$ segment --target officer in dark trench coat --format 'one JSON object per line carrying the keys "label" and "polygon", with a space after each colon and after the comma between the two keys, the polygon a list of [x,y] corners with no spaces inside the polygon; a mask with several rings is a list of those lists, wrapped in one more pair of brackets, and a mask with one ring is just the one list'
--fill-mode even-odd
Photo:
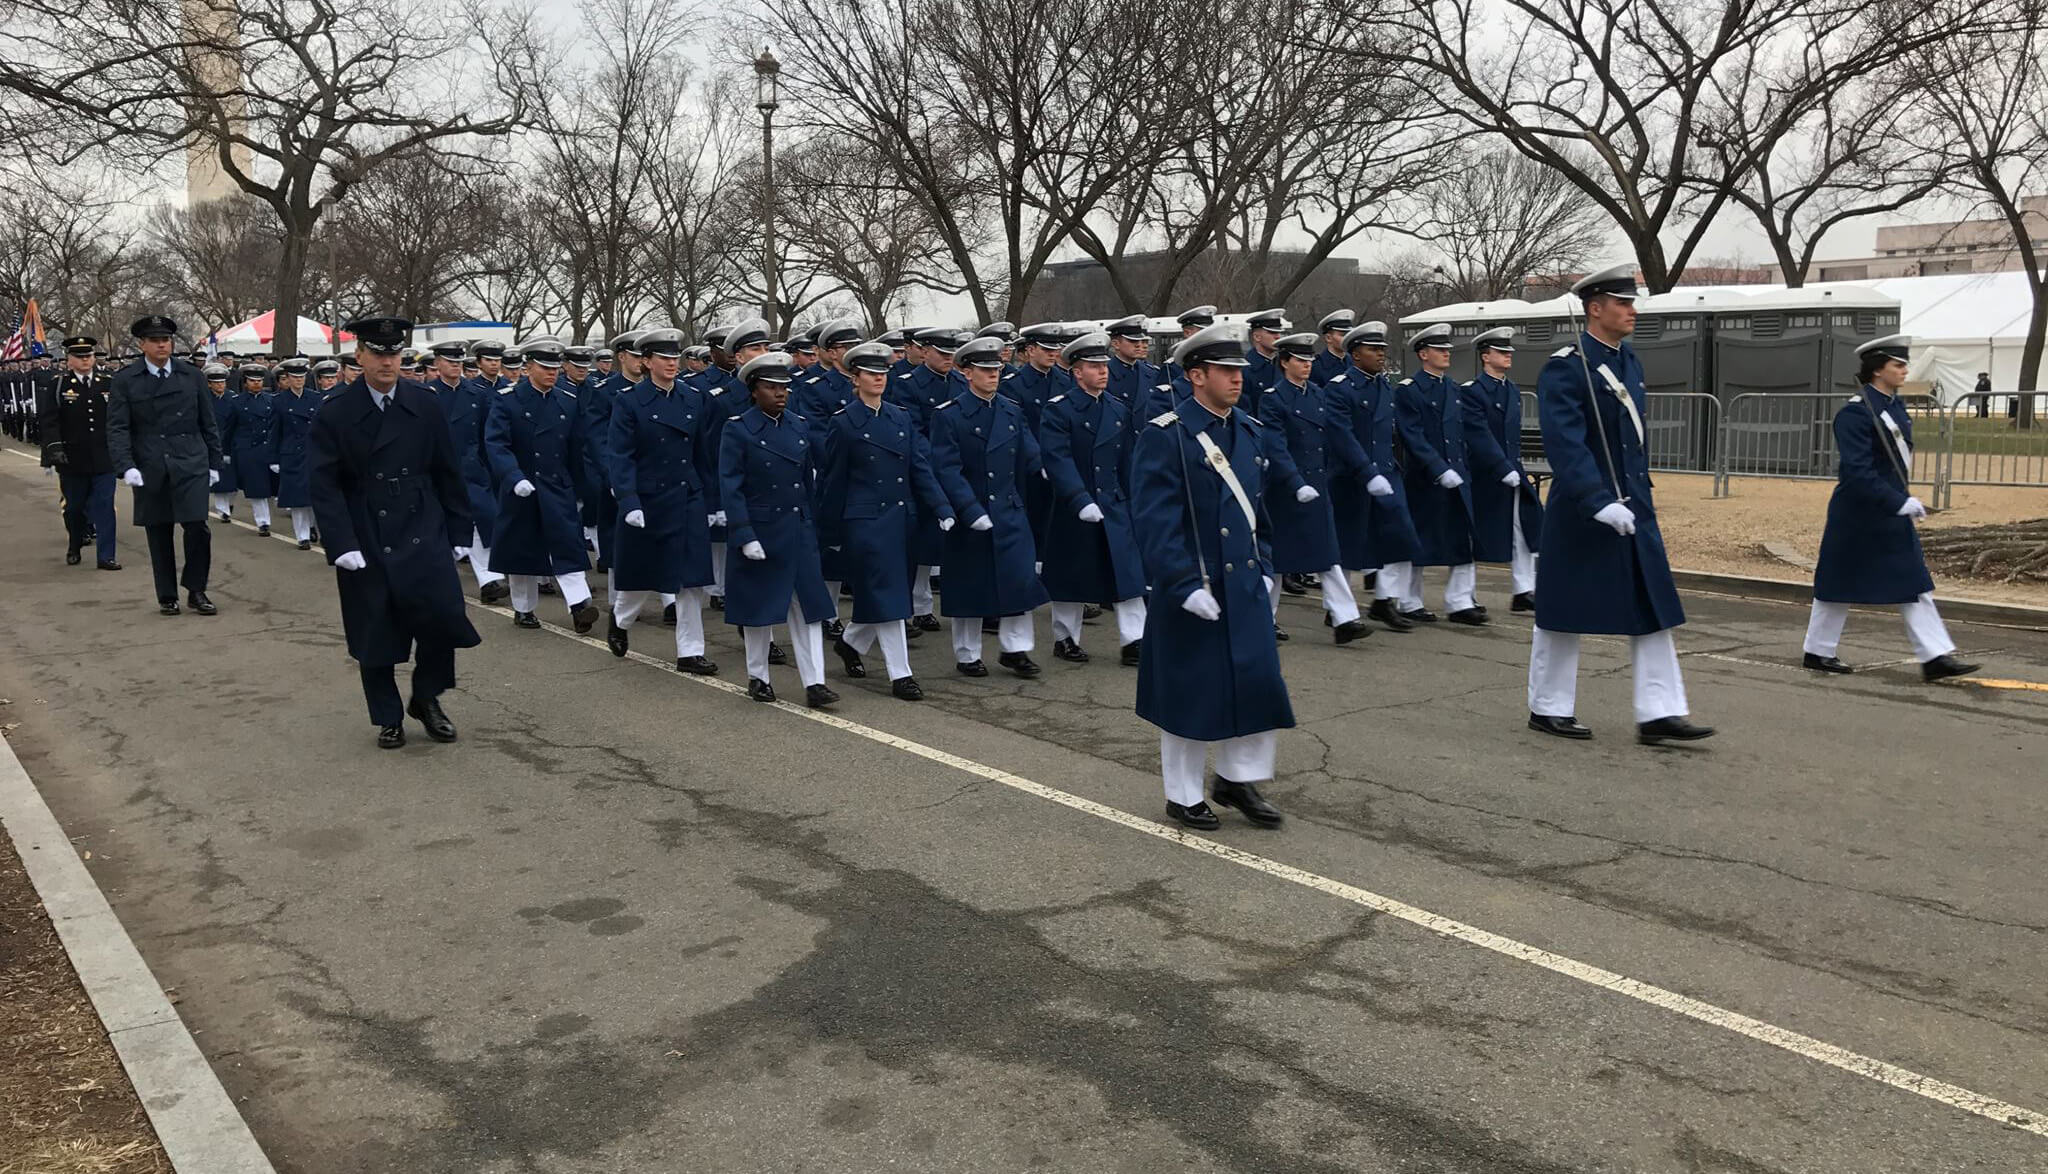
{"label": "officer in dark trench coat", "polygon": [[[473,533],[468,494],[446,419],[434,394],[399,375],[400,354],[412,324],[401,317],[359,319],[345,328],[356,336],[363,374],[322,400],[309,437],[308,485],[323,546],[335,568],[348,650],[357,662],[379,748],[396,749],[405,745],[404,716],[417,718],[435,742],[454,742],[458,732],[437,699],[455,683],[455,649],[477,646],[481,639],[468,618],[456,566]],[[401,707],[393,666],[413,659],[411,699]]]}
{"label": "officer in dark trench coat", "polygon": [[[109,391],[107,433],[110,454],[125,483],[133,489],[133,523],[145,530],[161,614],[179,615],[178,586],[185,586],[188,603],[197,614],[212,615],[218,611],[206,594],[211,558],[210,533],[206,524],[209,488],[218,479],[222,453],[214,404],[200,369],[172,355],[177,324],[163,315],[147,315],[130,326],[142,355],[113,376]],[[180,576],[171,530],[182,525],[185,568]]]}

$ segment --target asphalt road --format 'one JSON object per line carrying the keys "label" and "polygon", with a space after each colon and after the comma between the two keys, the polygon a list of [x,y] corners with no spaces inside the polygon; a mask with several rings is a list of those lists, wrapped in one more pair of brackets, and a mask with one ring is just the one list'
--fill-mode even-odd
{"label": "asphalt road", "polygon": [[[653,1171],[1815,1171],[2048,1171],[2048,1139],[1899,1087],[1917,1073],[2031,1110],[2048,1109],[2048,691],[1920,685],[1895,617],[1857,614],[1843,655],[1872,670],[1824,680],[1796,668],[1804,608],[1694,596],[1680,640],[1695,716],[1723,733],[1693,749],[1643,749],[1631,739],[1624,645],[1589,642],[1579,711],[1599,738],[1571,745],[1523,730],[1527,626],[1488,579],[1495,627],[1388,633],[1339,649],[1300,602],[1282,612],[1296,639],[1282,652],[1301,728],[1283,734],[1273,797],[1291,818],[1278,834],[1227,817],[1215,840],[1302,871],[1285,877],[1134,829],[1111,814],[1160,819],[1156,732],[1131,715],[1135,672],[1115,665],[1113,627],[1091,627],[1092,665],[1054,663],[1041,616],[1042,680],[957,678],[939,637],[912,645],[927,703],[896,702],[883,681],[843,682],[840,728],[479,609],[484,640],[445,701],[462,741],[378,752],[342,642],[331,573],[318,554],[217,526],[213,618],[156,616],[139,531],[122,526],[123,573],[64,567],[54,488],[19,456],[0,456],[0,686],[10,738],[280,1169],[290,1174]],[[1316,881],[1342,882],[1908,1070],[1890,1084],[1364,907]],[[2048,635],[1956,624],[1987,677],[2048,683]],[[727,686],[744,681],[737,641],[722,623],[712,635]],[[1033,784],[1104,805],[1099,813],[1045,799]],[[652,628],[638,646],[661,655],[670,632]]]}

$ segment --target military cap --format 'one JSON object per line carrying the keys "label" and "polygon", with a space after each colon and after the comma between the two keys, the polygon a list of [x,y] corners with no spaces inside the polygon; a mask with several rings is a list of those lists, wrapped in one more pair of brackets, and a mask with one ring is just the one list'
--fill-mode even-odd
{"label": "military cap", "polygon": [[206,380],[210,382],[216,381],[225,382],[229,376],[229,370],[226,366],[219,363],[208,363],[204,368],[203,372]]}
{"label": "military cap", "polygon": [[1318,345],[1318,336],[1310,332],[1300,332],[1282,337],[1275,344],[1276,352],[1284,357],[1305,358],[1313,358]]}
{"label": "military cap", "polygon": [[195,349],[187,354],[188,360],[196,365],[203,365],[211,360],[204,349]]}
{"label": "military cap", "polygon": [[480,370],[479,365],[475,357],[465,357],[462,363],[463,370],[467,372],[476,372]]}
{"label": "military cap", "polygon": [[470,346],[470,355],[475,358],[490,357],[503,357],[507,348],[505,344],[501,342],[486,340],[474,341]]}
{"label": "military cap", "polygon": [[966,332],[945,328],[925,328],[917,331],[915,338],[918,344],[947,354],[954,354],[970,339]]}
{"label": "military cap", "polygon": [[1868,354],[1877,354],[1903,361],[1909,360],[1912,336],[1905,334],[1895,334],[1874,340],[1856,347],[1856,353],[1859,357]]}
{"label": "military cap", "polygon": [[317,376],[333,374],[338,375],[341,370],[341,364],[333,359],[323,359],[313,364],[312,372]]}
{"label": "military cap", "polygon": [[680,358],[683,353],[683,335],[680,330],[664,328],[640,332],[631,339],[636,353],[646,356],[656,356]]}
{"label": "military cap", "polygon": [[61,345],[67,354],[78,355],[85,355],[94,354],[97,346],[97,340],[90,336],[78,335],[64,338]]}
{"label": "military cap", "polygon": [[728,333],[727,328],[713,328],[705,333],[704,338],[706,344],[715,350],[725,350],[724,344]]}
{"label": "military cap", "polygon": [[992,337],[1007,341],[1016,333],[1016,325],[1007,321],[996,321],[985,325],[975,332],[977,337]]}
{"label": "military cap", "polygon": [[849,348],[844,357],[844,361],[850,370],[887,374],[894,362],[894,350],[888,343],[878,340],[859,343]]}
{"label": "military cap", "polygon": [[785,349],[790,353],[813,353],[817,349],[816,334],[816,328],[814,327],[793,336],[786,341]]}
{"label": "military cap", "polygon": [[706,345],[694,345],[684,349],[683,357],[709,363],[711,359],[711,348]]}
{"label": "military cap", "polygon": [[234,360],[237,356],[236,352],[230,348],[219,348],[215,356],[217,360]]}
{"label": "military cap", "polygon": [[1385,323],[1380,321],[1369,321],[1355,326],[1344,335],[1342,346],[1347,354],[1356,347],[1365,346],[1385,348],[1387,340],[1387,328]]}
{"label": "military cap", "polygon": [[786,354],[793,353],[792,347],[792,343],[785,341],[768,343],[768,349],[772,352]]}
{"label": "military cap", "polygon": [[1285,308],[1273,308],[1254,312],[1246,318],[1246,324],[1249,329],[1266,331],[1280,333],[1285,327]]}
{"label": "military cap", "polygon": [[153,314],[136,319],[131,325],[130,331],[132,336],[138,339],[165,338],[174,337],[178,331],[177,323],[165,315]]}
{"label": "military cap", "polygon": [[564,360],[566,347],[560,340],[551,336],[542,336],[523,342],[520,346],[522,358],[538,366],[549,368],[559,368]]}
{"label": "military cap", "polygon": [[[339,361],[344,370],[361,370],[360,360],[351,351],[340,356]],[[474,367],[474,363],[472,362],[466,365]]]}
{"label": "military cap", "polygon": [[565,362],[581,366],[587,367],[593,364],[595,353],[592,347],[581,344],[566,346],[563,351],[563,358]]}
{"label": "military cap", "polygon": [[279,363],[276,368],[281,374],[304,375],[309,373],[312,365],[310,359],[302,356],[294,356]]}
{"label": "military cap", "polygon": [[1240,323],[1214,323],[1181,341],[1174,349],[1172,358],[1185,369],[1205,364],[1241,367],[1249,365],[1244,351],[1248,342],[1248,329]]}
{"label": "military cap", "polygon": [[613,349],[609,347],[599,347],[594,352],[594,358],[599,361],[615,358],[615,353]]}
{"label": "military cap", "polygon": [[267,369],[262,363],[248,362],[239,365],[236,369],[236,375],[244,381],[253,380],[260,380],[267,374]]}
{"label": "military cap", "polygon": [[1023,327],[1020,333],[1024,344],[1058,350],[1064,339],[1061,323],[1040,323]]}
{"label": "military cap", "polygon": [[820,350],[850,345],[861,340],[861,329],[858,323],[849,319],[836,319],[818,325],[814,331],[816,345]]}
{"label": "military cap", "polygon": [[768,344],[771,340],[771,331],[767,320],[758,317],[745,320],[728,328],[725,333],[723,349],[733,355],[745,347]]}
{"label": "military cap", "polygon": [[502,354],[501,361],[502,368],[506,370],[518,370],[523,366],[525,359],[523,345],[514,344],[505,346]]}
{"label": "military cap", "polygon": [[1062,359],[1070,365],[1082,362],[1107,362],[1111,356],[1108,333],[1093,332],[1066,343],[1060,352]]}
{"label": "military cap", "polygon": [[416,348],[407,345],[400,350],[401,363],[409,365],[419,358],[421,352]]}
{"label": "military cap", "polygon": [[899,328],[893,328],[885,331],[874,340],[888,346],[893,350],[902,348],[906,341],[906,330]]}
{"label": "military cap", "polygon": [[1452,329],[1448,323],[1436,323],[1422,328],[1410,341],[1411,349],[1418,351],[1427,347],[1450,348]]}
{"label": "military cap", "polygon": [[1629,301],[1635,300],[1640,295],[1633,263],[1624,263],[1588,275],[1572,285],[1569,292],[1587,300],[1599,295],[1606,295]]}
{"label": "military cap", "polygon": [[1202,305],[1185,310],[1175,317],[1182,327],[1207,327],[1214,324],[1217,311],[1215,305]]}
{"label": "military cap", "polygon": [[1319,333],[1328,333],[1332,331],[1347,332],[1355,325],[1355,312],[1349,308],[1341,308],[1323,316],[1318,323]]}
{"label": "military cap", "polygon": [[1006,344],[1004,340],[989,336],[978,336],[960,342],[954,350],[953,357],[956,367],[999,368],[1003,366],[1001,351]]}
{"label": "military cap", "polygon": [[1149,341],[1150,336],[1146,323],[1146,316],[1142,314],[1134,314],[1108,323],[1104,328],[1104,333],[1109,337],[1141,341]]}
{"label": "military cap", "polygon": [[789,383],[791,373],[791,360],[787,354],[771,351],[748,360],[739,368],[738,377],[742,383],[750,387],[756,382]]}
{"label": "military cap", "polygon": [[1494,350],[1512,354],[1514,350],[1513,342],[1514,330],[1513,326],[1502,326],[1482,332],[1474,338],[1473,343],[1476,350]]}
{"label": "military cap", "polygon": [[612,339],[610,344],[613,350],[620,353],[637,354],[645,354],[638,348],[647,331],[624,331]]}

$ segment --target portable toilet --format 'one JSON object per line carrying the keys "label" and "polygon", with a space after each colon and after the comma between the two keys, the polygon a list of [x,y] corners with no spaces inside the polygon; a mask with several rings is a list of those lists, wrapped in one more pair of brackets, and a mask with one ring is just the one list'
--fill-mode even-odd
{"label": "portable toilet", "polygon": [[1459,384],[1473,379],[1477,373],[1477,363],[1472,343],[1478,334],[1502,325],[1517,325],[1528,317],[1529,303],[1517,299],[1500,299],[1492,301],[1455,303],[1411,314],[1401,318],[1389,346],[1390,366],[1407,373],[1417,367],[1407,341],[1418,329],[1437,323],[1449,324],[1452,330],[1452,353],[1449,377]]}
{"label": "portable toilet", "polygon": [[1713,315],[1712,365],[1714,393],[1720,401],[1729,442],[1729,472],[1804,477],[1832,477],[1835,457],[1831,423],[1836,407],[1856,387],[1855,347],[1898,329],[1899,301],[1861,285],[1771,291],[1717,309]]}

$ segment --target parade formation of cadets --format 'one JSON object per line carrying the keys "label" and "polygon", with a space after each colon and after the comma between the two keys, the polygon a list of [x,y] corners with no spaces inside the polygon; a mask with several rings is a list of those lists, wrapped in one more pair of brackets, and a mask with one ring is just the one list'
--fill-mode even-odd
{"label": "parade formation of cadets", "polygon": [[[741,630],[749,697],[772,702],[771,667],[793,660],[809,706],[831,706],[824,650],[858,680],[878,649],[896,698],[922,699],[908,648],[948,618],[956,673],[985,677],[984,635],[997,636],[1000,668],[1034,679],[1035,611],[1050,603],[1055,659],[1085,664],[1084,621],[1113,614],[1120,665],[1137,667],[1137,714],[1159,728],[1168,816],[1193,829],[1219,826],[1211,801],[1266,827],[1283,820],[1258,787],[1272,778],[1276,731],[1294,724],[1278,654],[1280,594],[1319,594],[1335,644],[1439,622],[1486,626],[1475,564],[1507,564],[1513,611],[1534,613],[1528,690],[1529,728],[1568,739],[1592,737],[1575,712],[1579,638],[1588,632],[1629,637],[1639,741],[1694,741],[1714,732],[1690,721],[1673,632],[1684,620],[1656,519],[1643,430],[1643,369],[1629,346],[1637,287],[1624,265],[1577,282],[1586,329],[1545,363],[1535,392],[1552,482],[1546,503],[1521,463],[1521,391],[1510,379],[1512,327],[1477,335],[1475,379],[1452,383],[1449,326],[1415,330],[1411,373],[1392,378],[1387,325],[1337,309],[1295,334],[1278,308],[1219,324],[1213,305],[1185,310],[1168,362],[1153,364],[1147,320],[888,330],[867,341],[857,321],[827,321],[778,344],[758,317],[710,332],[695,346],[677,329],[629,330],[594,348],[544,338],[406,347],[412,323],[382,316],[351,323],[358,354],[275,365],[172,356],[175,322],[151,315],[132,328],[142,355],[109,378],[96,370],[93,338],[66,338],[66,370],[21,370],[1,389],[11,435],[38,429],[64,496],[68,563],[97,540],[100,567],[114,570],[114,476],[134,487],[134,522],[146,530],[162,611],[209,614],[207,513],[231,519],[237,492],[267,535],[272,501],[288,510],[299,550],[320,541],[336,569],[345,629],[381,747],[403,746],[406,715],[440,742],[457,737],[437,698],[455,683],[454,649],[476,645],[456,570],[466,562],[483,603],[509,602],[515,627],[540,628],[539,597],[559,596],[577,633],[604,627],[615,656],[655,617],[673,628],[677,671],[716,676],[704,639],[707,609]],[[1864,389],[1834,420],[1841,466],[1821,553],[1804,664],[1822,673],[1851,671],[1835,654],[1849,604],[1898,604],[1928,680],[1965,673],[1935,609],[1913,522],[1926,512],[1910,493],[1911,425],[1897,401],[1910,340],[1898,335],[1862,347]],[[1446,567],[1442,617],[1424,605],[1423,568]],[[400,701],[394,666],[415,662],[410,699]],[[185,530],[181,578],[173,527]]]}

